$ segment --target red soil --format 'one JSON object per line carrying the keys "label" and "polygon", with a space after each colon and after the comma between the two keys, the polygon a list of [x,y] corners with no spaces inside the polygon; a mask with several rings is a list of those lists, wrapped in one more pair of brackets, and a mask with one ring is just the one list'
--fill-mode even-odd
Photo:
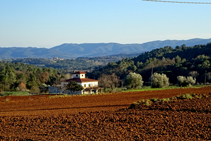
{"label": "red soil", "polygon": [[161,90],[155,91],[133,92],[115,93],[111,94],[99,95],[77,96],[74,96],[62,98],[49,98],[49,95],[29,96],[18,96],[0,97],[0,116],[14,116],[37,115],[45,115],[66,114],[75,114],[80,112],[99,111],[113,111],[118,109],[123,108],[129,107],[130,104],[137,101],[141,99],[147,99],[156,97],[157,98],[166,98],[181,94],[192,93],[202,94],[207,93],[211,93],[211,87],[205,87],[201,88],[193,88],[177,89]]}
{"label": "red soil", "polygon": [[136,92],[120,93],[100,95],[80,96],[76,96],[61,98],[52,98],[50,99],[48,95],[36,96],[22,96],[0,97],[0,140],[211,140],[211,96],[199,99],[185,100],[181,101],[179,100],[159,105],[160,104],[155,104],[148,108],[144,106],[135,107],[135,109],[127,109],[117,110],[121,108],[128,108],[130,104],[141,99],[158,98],[166,98],[181,94],[191,93],[204,94],[211,93],[211,87],[206,87],[202,88],[174,89],[169,90],[155,91]]}

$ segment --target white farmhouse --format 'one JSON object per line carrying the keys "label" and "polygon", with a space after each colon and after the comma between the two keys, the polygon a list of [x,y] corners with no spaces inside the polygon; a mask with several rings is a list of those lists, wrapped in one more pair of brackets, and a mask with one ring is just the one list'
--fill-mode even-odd
{"label": "white farmhouse", "polygon": [[73,73],[73,77],[72,79],[68,79],[63,82],[61,82],[61,85],[62,89],[65,89],[65,85],[67,85],[70,81],[74,81],[78,83],[80,85],[84,87],[85,88],[81,91],[76,93],[85,94],[89,94],[98,93],[98,90],[102,90],[100,89],[102,88],[98,87],[98,80],[91,79],[85,78],[85,74],[87,73],[80,71],[76,72]]}

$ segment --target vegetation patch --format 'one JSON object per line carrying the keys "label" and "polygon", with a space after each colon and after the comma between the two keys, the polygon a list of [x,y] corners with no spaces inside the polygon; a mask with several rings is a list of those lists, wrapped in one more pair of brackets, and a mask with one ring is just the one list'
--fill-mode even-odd
{"label": "vegetation patch", "polygon": [[65,94],[61,95],[49,96],[50,100],[52,98],[61,98],[68,97],[68,94]]}
{"label": "vegetation patch", "polygon": [[5,91],[7,92],[2,92],[1,91],[0,96],[27,96],[31,94],[28,92],[12,91],[13,92]]}
{"label": "vegetation patch", "polygon": [[187,92],[187,94],[175,96],[170,98],[161,98],[163,99],[156,98],[146,99],[142,99],[137,102],[132,103],[129,108],[130,109],[132,109],[136,107],[142,106],[146,105],[144,106],[149,106],[153,104],[153,103],[157,104],[155,103],[163,103],[171,101],[181,100],[188,99],[200,99],[204,97],[206,97],[204,98],[210,97],[211,94],[210,93],[208,94],[188,94]]}

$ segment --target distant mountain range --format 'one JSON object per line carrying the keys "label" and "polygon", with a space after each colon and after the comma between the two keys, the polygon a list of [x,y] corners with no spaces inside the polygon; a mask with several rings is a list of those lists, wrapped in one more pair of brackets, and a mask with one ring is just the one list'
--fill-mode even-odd
{"label": "distant mountain range", "polygon": [[0,47],[0,57],[1,59],[22,58],[51,58],[55,57],[62,58],[68,58],[87,57],[92,57],[107,56],[121,54],[140,54],[144,52],[150,51],[153,49],[160,48],[166,46],[171,46],[174,48],[177,46],[182,46],[180,45],[185,44],[187,46],[192,46],[200,44],[206,44],[210,42],[211,42],[211,38],[209,39],[204,39],[194,38],[196,39],[182,40],[176,40],[154,41],[148,42],[141,44],[130,44],[108,43],[94,43],[74,44],[70,43],[68,44],[64,44],[50,48],[46,48],[26,47]]}

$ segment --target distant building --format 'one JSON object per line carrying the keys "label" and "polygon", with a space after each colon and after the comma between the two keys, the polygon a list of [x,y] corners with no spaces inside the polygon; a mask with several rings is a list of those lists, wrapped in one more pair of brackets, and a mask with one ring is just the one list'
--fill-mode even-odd
{"label": "distant building", "polygon": [[58,57],[54,57],[53,60],[58,60],[59,58]]}
{"label": "distant building", "polygon": [[54,57],[53,59],[54,61],[59,60],[65,60],[62,58]]}

